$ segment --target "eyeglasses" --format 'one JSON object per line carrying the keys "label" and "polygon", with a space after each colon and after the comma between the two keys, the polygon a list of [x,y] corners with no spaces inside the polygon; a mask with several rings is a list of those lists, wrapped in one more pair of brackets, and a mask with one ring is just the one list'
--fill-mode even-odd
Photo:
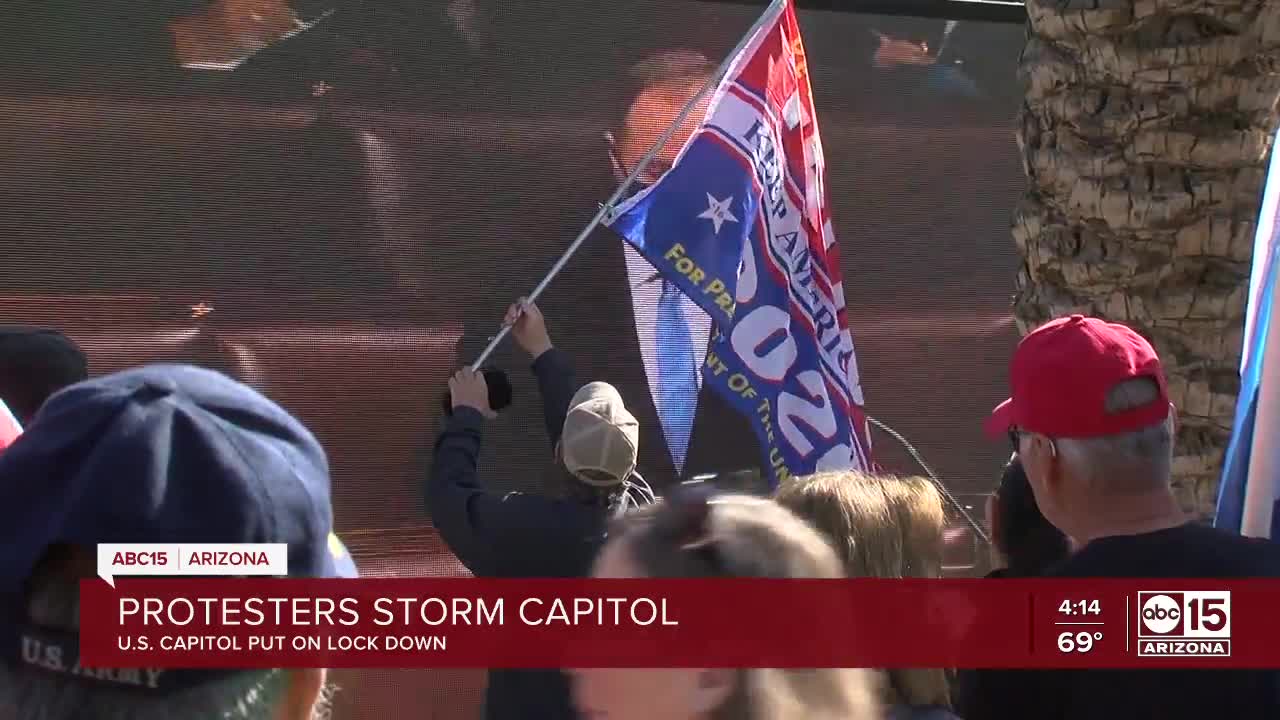
{"label": "eyeglasses", "polygon": [[[1015,427],[1009,429],[1008,434],[1013,450],[1014,454],[1021,454],[1021,441],[1022,431]],[[1057,448],[1056,441],[1051,438],[1047,438],[1049,445],[1050,452],[1053,457],[1057,457]]]}

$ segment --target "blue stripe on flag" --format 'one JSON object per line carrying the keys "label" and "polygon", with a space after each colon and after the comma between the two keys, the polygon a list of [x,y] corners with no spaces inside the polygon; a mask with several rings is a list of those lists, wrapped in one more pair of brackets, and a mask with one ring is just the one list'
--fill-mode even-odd
{"label": "blue stripe on flag", "polygon": [[[1280,154],[1273,150],[1255,244],[1251,282],[1241,374],[1241,383],[1231,437],[1225,457],[1214,524],[1218,528],[1241,532],[1246,509],[1254,430],[1258,422],[1257,414],[1262,382],[1263,361],[1267,348],[1267,335],[1271,323],[1277,277],[1277,240],[1280,229],[1277,215],[1280,204]],[[1271,486],[1263,497],[1275,505],[1280,498],[1280,477],[1252,480],[1268,482]],[[1280,512],[1273,508],[1270,537],[1280,539]]]}

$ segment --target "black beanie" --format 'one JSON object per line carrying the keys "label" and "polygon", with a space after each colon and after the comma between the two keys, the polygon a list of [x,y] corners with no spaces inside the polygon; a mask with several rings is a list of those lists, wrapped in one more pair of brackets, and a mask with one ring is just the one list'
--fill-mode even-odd
{"label": "black beanie", "polygon": [[86,356],[76,344],[60,332],[48,329],[9,326],[0,328],[0,397],[21,424],[26,425],[49,397],[63,388],[88,378],[88,366]]}

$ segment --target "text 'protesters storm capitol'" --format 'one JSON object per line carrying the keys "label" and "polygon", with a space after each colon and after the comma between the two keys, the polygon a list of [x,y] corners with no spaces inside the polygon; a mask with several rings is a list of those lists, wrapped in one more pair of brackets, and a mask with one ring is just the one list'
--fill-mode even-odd
{"label": "text 'protesters storm capitol'", "polygon": [[[524,598],[513,608],[504,598],[428,597],[381,597],[365,604],[359,599],[318,597],[174,598],[168,599],[123,597],[119,599],[119,624],[138,619],[143,627],[170,630],[195,625],[201,627],[290,627],[292,635],[271,634],[242,637],[223,633],[207,634],[120,635],[116,640],[121,651],[239,651],[281,651],[292,645],[294,650],[365,651],[420,651],[447,650],[448,638],[444,635],[340,635],[323,637],[297,634],[307,628],[375,626],[403,632],[421,624],[432,628],[468,626],[500,627],[510,623],[534,627],[543,626],[645,627],[653,625],[676,626],[665,598],[625,597]],[[33,640],[23,651],[36,663],[48,651]]]}
{"label": "text 'protesters storm capitol'", "polygon": [[143,627],[181,627],[196,623],[202,625],[237,626],[354,627],[367,621],[376,626],[411,627],[419,623],[430,627],[497,626],[515,623],[531,626],[568,626],[591,625],[604,627],[665,625],[674,627],[680,623],[670,615],[666,598],[624,597],[525,598],[513,609],[505,598],[427,597],[380,597],[367,604],[353,597],[335,599],[323,597],[172,598],[168,599],[121,597],[119,601],[119,621],[122,626],[140,618]]}

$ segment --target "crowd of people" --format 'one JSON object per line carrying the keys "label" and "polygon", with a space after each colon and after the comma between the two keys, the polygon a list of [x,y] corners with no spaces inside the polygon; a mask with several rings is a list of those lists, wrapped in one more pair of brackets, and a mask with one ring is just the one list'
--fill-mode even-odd
{"label": "crowd of people", "polygon": [[[11,328],[0,331],[0,396],[26,429],[0,456],[0,505],[12,513],[0,529],[5,638],[18,637],[27,626],[74,639],[77,632],[77,580],[95,576],[93,545],[103,542],[288,543],[290,574],[307,577],[354,577],[356,566],[334,534],[327,455],[309,429],[261,393],[216,371],[181,365],[150,365],[91,379],[83,352],[57,331]],[[788,478],[769,498],[722,492],[709,483],[681,483],[652,492],[639,470],[640,426],[612,385],[578,381],[570,357],[554,345],[538,306],[521,299],[506,314],[515,341],[528,354],[542,397],[550,453],[562,469],[563,491],[559,496],[491,492],[477,470],[486,421],[495,416],[484,374],[463,368],[450,379],[449,408],[422,483],[427,510],[443,540],[474,575],[484,577],[577,577],[940,578],[946,515],[941,491],[928,479],[843,471]],[[1274,544],[1203,527],[1182,514],[1170,487],[1175,415],[1159,359],[1149,343],[1128,327],[1078,315],[1052,321],[1022,339],[1009,366],[1012,395],[986,422],[991,435],[1010,438],[1012,455],[987,506],[996,579],[1012,577],[1280,577],[1280,552]],[[938,668],[772,669],[549,669],[492,671],[483,712],[488,719],[754,718],[906,719],[1275,717],[1280,711],[1280,674],[1275,671],[1050,671]],[[0,669],[0,717],[47,720],[195,717],[302,720],[323,715],[331,691],[324,669],[215,672],[148,694],[48,666],[12,647]]]}

